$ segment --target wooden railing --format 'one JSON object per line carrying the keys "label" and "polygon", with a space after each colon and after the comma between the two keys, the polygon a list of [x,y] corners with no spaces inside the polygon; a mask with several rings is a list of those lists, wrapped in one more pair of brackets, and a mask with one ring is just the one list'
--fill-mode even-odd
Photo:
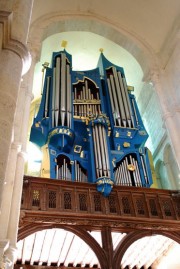
{"label": "wooden railing", "polygon": [[107,225],[118,228],[135,229],[167,229],[180,231],[180,199],[177,191],[164,190],[134,187],[114,186],[112,192],[108,198],[102,196],[96,189],[96,184],[80,183],[67,181],[63,181],[25,176],[24,181],[21,207],[21,211],[24,211],[26,215],[24,217],[28,218],[28,212],[35,215],[34,221],[42,220],[46,221],[50,220],[51,213],[52,215],[61,222],[68,223],[75,222],[73,223],[88,225],[89,223],[96,226],[101,225]]}

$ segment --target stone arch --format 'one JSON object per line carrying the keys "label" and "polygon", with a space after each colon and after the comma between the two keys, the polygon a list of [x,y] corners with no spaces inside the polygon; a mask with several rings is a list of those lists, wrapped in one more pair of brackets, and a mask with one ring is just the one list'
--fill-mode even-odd
{"label": "stone arch", "polygon": [[107,264],[108,266],[108,263],[107,258],[105,253],[101,247],[93,237],[84,229],[80,228],[76,226],[70,225],[50,224],[32,224],[24,226],[23,227],[22,229],[20,228],[18,236],[18,241],[23,239],[31,234],[45,229],[49,229],[56,228],[63,229],[65,230],[73,233],[79,237],[92,249],[96,256],[101,266],[101,268],[106,269],[108,269]]}
{"label": "stone arch", "polygon": [[159,231],[156,233],[151,232],[153,231],[135,231],[128,233],[120,242],[114,251],[113,262],[113,268],[115,269],[119,269],[120,264],[125,253],[128,248],[136,241],[146,236],[150,236],[154,234],[158,235],[162,235],[167,237],[177,242],[178,243],[180,243],[180,237],[178,232]]}
{"label": "stone arch", "polygon": [[82,31],[91,32],[97,34],[106,38],[114,42],[129,52],[137,61],[140,65],[142,69],[145,76],[149,73],[149,71],[158,67],[158,61],[156,56],[151,47],[143,40],[133,32],[126,29],[120,25],[115,22],[96,14],[74,12],[74,13],[69,12],[65,14],[59,13],[52,13],[43,16],[37,20],[33,22],[31,26],[29,38],[30,50],[35,52],[40,56],[41,45],[43,40],[52,35],[57,33],[71,31]]}

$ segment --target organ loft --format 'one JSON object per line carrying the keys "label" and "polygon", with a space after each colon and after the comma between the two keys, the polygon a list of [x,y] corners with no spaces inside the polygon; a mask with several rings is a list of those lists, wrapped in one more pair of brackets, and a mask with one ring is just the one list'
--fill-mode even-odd
{"label": "organ loft", "polygon": [[45,70],[41,103],[37,115],[35,115],[31,129],[30,141],[41,147],[44,155],[42,165],[41,174],[54,180],[65,180],[75,182],[81,182],[96,183],[97,187],[97,191],[101,192],[106,198],[111,192],[114,185],[145,187],[149,187],[153,184],[148,150],[144,145],[148,137],[138,109],[132,86],[128,86],[123,68],[115,65],[106,59],[102,51],[96,69],[85,71],[72,71],[72,56],[65,50],[52,53],[52,61],[50,67],[46,62],[44,65]]}

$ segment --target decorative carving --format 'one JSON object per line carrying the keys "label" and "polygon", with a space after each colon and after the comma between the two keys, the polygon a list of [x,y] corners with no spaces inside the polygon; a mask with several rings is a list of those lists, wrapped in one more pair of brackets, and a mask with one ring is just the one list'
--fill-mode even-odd
{"label": "decorative carving", "polygon": [[[25,177],[25,180],[28,180],[29,184],[25,184],[23,188],[24,194],[24,202],[21,210],[19,226],[20,226],[19,235],[26,233],[26,229],[43,225],[68,225],[86,227],[97,227],[100,229],[105,226],[120,230],[121,231],[143,230],[166,231],[180,231],[180,226],[178,216],[178,210],[174,214],[174,210],[178,209],[176,199],[172,199],[170,192],[165,190],[143,189],[143,196],[142,193],[142,188],[132,187],[115,186],[114,189],[108,198],[103,197],[102,195],[96,192],[96,186],[97,185],[77,182],[72,182],[54,181],[52,190],[52,180],[37,178]],[[38,204],[43,205],[43,209],[32,206],[32,202],[35,198],[39,197]],[[57,201],[62,201],[62,206],[58,207]],[[40,195],[38,196],[33,193],[38,190]],[[163,211],[163,215],[159,213]]]}

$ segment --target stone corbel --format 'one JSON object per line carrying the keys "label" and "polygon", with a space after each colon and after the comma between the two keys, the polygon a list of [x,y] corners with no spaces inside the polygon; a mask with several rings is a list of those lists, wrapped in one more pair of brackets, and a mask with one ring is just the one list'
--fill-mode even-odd
{"label": "stone corbel", "polygon": [[22,73],[22,75],[26,73],[29,69],[31,64],[31,56],[26,46],[17,40],[11,38],[11,32],[12,16],[13,18],[12,12],[0,11],[0,24],[2,27],[0,28],[2,32],[2,49],[6,49],[11,51],[18,55],[21,59],[23,64]]}

